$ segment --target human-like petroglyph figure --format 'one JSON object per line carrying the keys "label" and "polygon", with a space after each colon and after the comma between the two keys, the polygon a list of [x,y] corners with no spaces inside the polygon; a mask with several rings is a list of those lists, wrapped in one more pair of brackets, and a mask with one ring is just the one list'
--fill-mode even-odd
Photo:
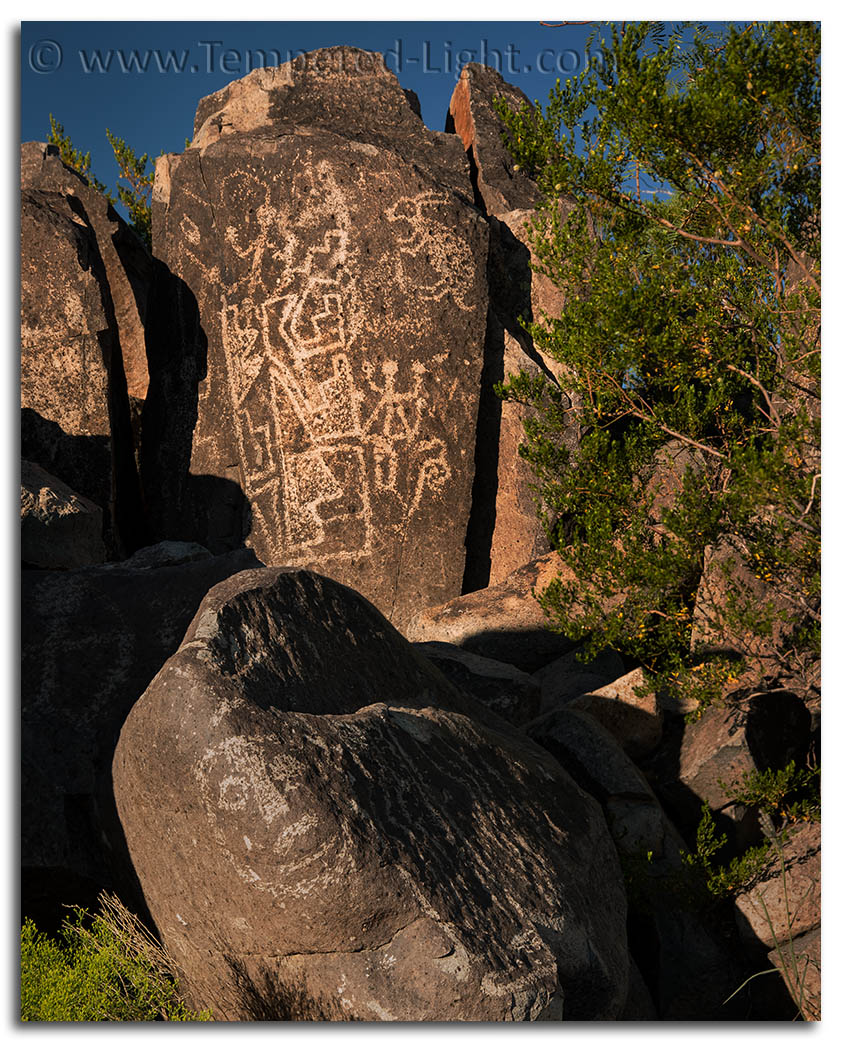
{"label": "human-like petroglyph figure", "polygon": [[[361,326],[350,319],[359,309],[352,270],[359,264],[347,199],[327,162],[299,171],[289,196],[313,199],[318,185],[319,201],[304,213],[285,206],[274,183],[262,183],[248,173],[234,174],[223,181],[223,191],[237,198],[263,198],[258,206],[250,206],[247,227],[227,226],[224,242],[246,269],[233,292],[223,290],[222,334],[235,427],[245,468],[246,493],[259,520],[278,513],[284,518],[271,548],[291,564],[307,562],[325,543],[329,525],[358,527],[358,538],[332,555],[358,558],[375,550],[372,493],[387,491],[399,497],[406,516],[414,514],[426,494],[442,489],[451,473],[442,439],[423,437],[430,368],[416,359],[403,374],[396,358],[384,358],[378,367],[366,360]],[[424,263],[432,277],[415,283],[422,297],[436,300],[448,292],[450,279],[440,260],[441,240],[434,233],[436,207],[442,202],[430,191],[391,206],[385,218],[394,225],[396,248],[394,262],[400,278],[414,278],[409,266]],[[414,475],[401,486],[398,480],[400,452],[414,445]],[[291,413],[298,419],[303,436],[295,449],[284,448],[283,433]],[[324,217],[328,226],[314,243],[306,226]],[[355,370],[350,358],[354,352],[362,358]]]}
{"label": "human-like petroglyph figure", "polygon": [[[472,202],[468,167],[458,140],[426,131],[391,72],[375,69],[366,83],[348,82],[337,97],[332,79],[293,69],[266,93],[257,81],[242,81],[236,95],[244,105],[255,90],[253,120],[220,136],[199,135],[182,156],[161,159],[155,236],[163,257],[196,295],[207,340],[207,374],[200,381],[190,474],[220,476],[239,485],[249,506],[248,528],[239,529],[219,503],[201,501],[196,509],[209,526],[208,545],[235,540],[242,529],[265,564],[311,566],[364,591],[391,618],[460,592],[473,472],[473,449],[487,315],[487,228]],[[345,102],[359,89],[378,95],[377,119],[348,119]],[[200,103],[202,124],[232,95],[230,90]]]}

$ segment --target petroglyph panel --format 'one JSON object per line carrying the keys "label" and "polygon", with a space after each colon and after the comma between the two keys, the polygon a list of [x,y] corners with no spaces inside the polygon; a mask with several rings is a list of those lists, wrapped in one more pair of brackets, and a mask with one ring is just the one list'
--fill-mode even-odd
{"label": "petroglyph panel", "polygon": [[[196,473],[221,473],[235,458],[251,514],[250,544],[267,564],[314,566],[361,589],[390,616],[404,598],[417,599],[421,570],[436,588],[423,597],[427,604],[459,592],[473,465],[473,446],[487,306],[484,273],[487,233],[476,212],[448,190],[381,149],[337,151],[335,140],[309,135],[235,145],[232,137],[182,159],[173,169],[167,224],[173,264],[184,279],[201,284],[200,310],[208,314],[208,376],[201,390],[191,469]],[[419,573],[406,590],[405,556],[422,554],[435,558],[412,565]],[[444,543],[438,551],[430,546],[430,525],[440,526]]]}

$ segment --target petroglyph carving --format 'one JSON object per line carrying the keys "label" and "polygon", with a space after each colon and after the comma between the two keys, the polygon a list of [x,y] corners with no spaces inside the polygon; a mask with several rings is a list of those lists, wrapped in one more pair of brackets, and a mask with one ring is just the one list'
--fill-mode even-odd
{"label": "petroglyph carving", "polygon": [[401,199],[386,211],[386,218],[392,225],[399,248],[399,277],[403,284],[413,286],[413,290],[420,300],[441,300],[448,294],[454,305],[463,310],[469,307],[464,295],[465,283],[452,263],[453,257],[459,254],[459,240],[452,226],[444,217],[446,198],[443,193],[429,190],[416,197]]}
{"label": "petroglyph carving", "polygon": [[[399,513],[410,518],[424,498],[444,488],[451,474],[443,439],[423,435],[431,373],[419,360],[403,373],[394,357],[370,363],[356,277],[358,260],[349,201],[328,162],[297,168],[290,184],[264,180],[245,170],[228,175],[220,184],[223,212],[238,214],[238,223],[225,226],[223,237],[225,280],[202,260],[197,222],[185,211],[180,222],[180,250],[201,267],[206,284],[215,287],[221,298],[222,340],[236,438],[252,515],[276,557],[290,564],[305,563],[327,549],[331,558],[360,558],[374,548],[374,498],[382,493],[398,499]],[[440,299],[449,293],[457,307],[465,308],[464,293],[447,264],[450,230],[440,214],[445,196],[430,191],[394,204],[385,215],[395,228],[395,253],[382,261],[394,265],[394,278],[411,282],[423,300]],[[208,203],[187,191],[191,205],[206,207]],[[332,533],[341,531],[341,546],[331,544]]]}
{"label": "petroglyph carving", "polygon": [[[296,793],[303,787],[306,793],[306,764],[292,756],[267,748],[260,742],[241,736],[233,736],[208,749],[193,771],[202,793],[206,813],[216,838],[228,861],[245,882],[278,898],[305,897],[314,891],[329,892],[355,865],[351,854],[354,844],[346,822],[340,822],[338,829],[326,833],[320,820],[303,806]],[[248,820],[253,833],[243,848],[232,849],[226,841],[234,820]],[[274,855],[267,864],[266,851]]]}

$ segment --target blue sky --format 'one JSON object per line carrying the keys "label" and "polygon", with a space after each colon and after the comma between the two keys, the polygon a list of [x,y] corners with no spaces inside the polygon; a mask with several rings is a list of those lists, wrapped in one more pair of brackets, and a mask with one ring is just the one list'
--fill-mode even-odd
{"label": "blue sky", "polygon": [[426,124],[442,131],[448,104],[461,65],[473,59],[498,67],[506,79],[522,88],[529,98],[544,101],[556,79],[582,69],[585,58],[585,43],[594,25],[550,28],[529,22],[30,22],[21,23],[21,140],[46,140],[51,112],[62,123],[78,149],[91,152],[93,173],[110,186],[118,173],[105,134],[106,126],[137,150],[156,157],[161,151],[181,151],[191,133],[197,101],[262,63],[261,51],[272,65],[299,52],[344,43],[383,53],[402,85],[417,92]]}

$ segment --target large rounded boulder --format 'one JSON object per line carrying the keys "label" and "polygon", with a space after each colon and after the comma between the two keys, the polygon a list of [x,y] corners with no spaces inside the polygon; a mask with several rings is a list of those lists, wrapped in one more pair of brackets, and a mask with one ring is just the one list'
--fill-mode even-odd
{"label": "large rounded boulder", "polygon": [[306,570],[264,569],[239,573],[208,592],[181,644],[132,711],[121,733],[113,768],[117,806],[131,857],[154,921],[177,963],[191,999],[224,1019],[449,1020],[617,1019],[626,999],[628,975],[624,889],[618,861],[600,809],[547,752],[455,688],[358,593]]}

